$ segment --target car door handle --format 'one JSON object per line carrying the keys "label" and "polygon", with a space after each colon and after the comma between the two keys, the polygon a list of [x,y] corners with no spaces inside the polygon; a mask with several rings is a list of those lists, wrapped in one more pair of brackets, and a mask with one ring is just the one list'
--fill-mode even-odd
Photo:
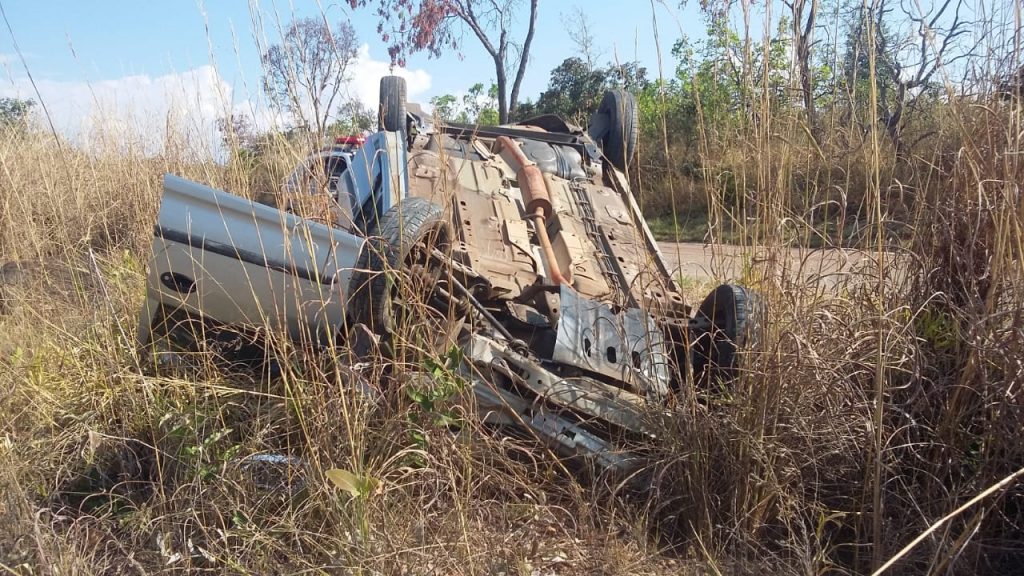
{"label": "car door handle", "polygon": [[193,279],[183,274],[175,272],[165,272],[160,275],[160,280],[163,285],[172,290],[181,294],[190,294],[196,291],[196,284]]}

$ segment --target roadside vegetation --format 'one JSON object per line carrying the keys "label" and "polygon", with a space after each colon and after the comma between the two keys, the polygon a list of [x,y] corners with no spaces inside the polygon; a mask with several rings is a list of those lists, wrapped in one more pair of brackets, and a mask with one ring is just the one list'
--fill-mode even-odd
{"label": "roadside vegetation", "polygon": [[[420,358],[388,376],[377,366],[354,366],[344,346],[320,355],[275,338],[261,369],[229,367],[210,350],[168,374],[148,375],[133,344],[163,173],[171,172],[252,198],[273,191],[315,142],[376,125],[374,113],[324,93],[316,115],[283,134],[256,134],[247,118],[224,118],[225,163],[194,156],[173,126],[158,156],[132,146],[129,133],[96,133],[87,153],[52,135],[32,101],[0,101],[0,527],[0,569],[13,574],[182,572],[420,574],[862,574],[977,574],[1014,573],[1024,562],[1024,198],[1024,64],[1019,0],[1003,3],[796,0],[768,5],[704,3],[707,33],[701,40],[667,36],[675,59],[658,71],[605,57],[581,14],[564,15],[580,49],[550,73],[549,89],[531,98],[519,97],[516,75],[500,90],[484,71],[466,96],[438,96],[433,109],[450,120],[488,123],[552,112],[584,125],[606,88],[623,88],[637,94],[641,148],[629,176],[654,230],[665,240],[729,242],[763,250],[738,279],[763,293],[768,312],[738,380],[724,389],[681,389],[657,442],[643,448],[654,455],[643,494],[574,474],[529,439],[508,439],[481,425],[463,401],[464,385],[450,370],[459,354]],[[792,247],[857,247],[871,256],[842,276],[822,276],[785,256]],[[486,21],[497,27],[530,20],[535,1],[495,3],[513,12]],[[326,31],[349,39],[319,46],[352,53],[355,31],[340,25]],[[295,75],[283,74],[280,105],[294,108]],[[361,9],[468,3],[356,2]],[[691,303],[711,287],[683,278]],[[325,34],[308,24],[294,28],[296,36]],[[274,88],[274,62],[266,59],[268,92]]]}

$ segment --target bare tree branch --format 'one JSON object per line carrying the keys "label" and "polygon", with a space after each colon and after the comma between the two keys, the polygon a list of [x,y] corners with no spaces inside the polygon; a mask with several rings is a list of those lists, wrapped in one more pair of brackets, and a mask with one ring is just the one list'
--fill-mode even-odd
{"label": "bare tree branch", "polygon": [[[447,50],[456,48],[461,41],[460,30],[469,30],[494,62],[500,122],[506,122],[516,105],[522,80],[526,72],[536,25],[538,0],[529,0],[530,9],[528,27],[521,47],[514,43],[510,35],[515,9],[524,0],[348,0],[352,8],[374,4],[380,21],[378,28],[385,42],[390,42],[389,53],[394,63],[402,64],[407,53],[424,50],[433,56],[439,56]],[[509,77],[514,69],[515,73],[509,87]],[[510,45],[518,49],[509,51]]]}
{"label": "bare tree branch", "polygon": [[313,128],[321,138],[325,132],[335,103],[347,80],[348,67],[357,54],[357,38],[354,30],[348,22],[341,22],[336,30],[332,30],[326,21],[310,18],[293,21],[283,35],[281,43],[268,48],[261,58],[264,70],[263,85],[265,91],[272,100],[287,110],[297,124],[307,126],[310,122],[306,112],[311,113]]}

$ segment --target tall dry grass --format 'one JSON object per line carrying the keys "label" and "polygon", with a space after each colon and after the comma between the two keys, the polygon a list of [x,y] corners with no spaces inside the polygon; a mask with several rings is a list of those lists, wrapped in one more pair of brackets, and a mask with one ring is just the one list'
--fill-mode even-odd
{"label": "tall dry grass", "polygon": [[[1022,104],[1018,96],[996,95],[994,77],[968,95],[942,71],[944,94],[905,131],[913,146],[897,152],[881,126],[833,124],[816,142],[799,110],[781,114],[764,99],[738,103],[750,111],[749,121],[727,141],[702,142],[703,180],[690,183],[707,191],[711,222],[734,222],[742,241],[767,253],[767,263],[747,270],[744,277],[768,297],[768,316],[756,351],[747,355],[748,370],[725,394],[698,394],[661,448],[666,452],[656,474],[659,489],[649,510],[662,531],[684,535],[689,547],[715,564],[722,557],[784,573],[870,573],[894,557],[889,573],[971,574],[1016,572],[1024,558],[1022,511],[1024,456],[1017,431],[1024,422],[1021,351],[1024,340],[1021,181]],[[826,279],[810,267],[814,259],[792,261],[791,246],[847,244],[821,230],[843,231],[856,220],[857,244],[871,256],[850,273]],[[1012,70],[1020,49],[1003,46],[970,62],[981,69],[985,58],[1006,58]],[[667,203],[671,188],[652,202]],[[874,81],[867,97],[878,97]]]}

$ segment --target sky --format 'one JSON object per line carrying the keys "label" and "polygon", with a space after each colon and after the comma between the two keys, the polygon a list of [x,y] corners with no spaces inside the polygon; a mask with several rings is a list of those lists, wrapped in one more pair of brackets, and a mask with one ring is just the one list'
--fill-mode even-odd
{"label": "sky", "polygon": [[[57,0],[0,0],[6,22],[0,22],[0,95],[40,100],[56,131],[81,144],[115,127],[146,134],[157,144],[169,124],[215,141],[214,120],[229,113],[245,113],[263,127],[284,121],[267,104],[261,90],[260,52],[280,39],[281,32],[294,17],[326,15],[329,21],[351,20],[362,46],[353,66],[349,94],[374,108],[379,77],[390,72],[386,46],[376,32],[377,20],[371,8],[352,10],[347,1],[229,0],[107,0],[92,2]],[[638,60],[648,67],[650,77],[657,77],[659,51],[654,38],[652,12],[656,13],[660,46],[666,75],[672,71],[671,46],[683,33],[700,36],[703,26],[695,1],[682,8],[673,0],[618,0],[541,0],[535,38],[520,97],[535,99],[547,84],[550,70],[577,50],[565,31],[564,17],[578,5],[589,18],[602,62]],[[432,96],[464,93],[473,83],[494,81],[493,64],[474,36],[466,35],[460,51],[435,59],[419,53],[407,59],[407,68],[395,71],[407,79],[409,100],[427,103]],[[516,28],[516,36],[522,38],[527,16],[524,8]]]}

